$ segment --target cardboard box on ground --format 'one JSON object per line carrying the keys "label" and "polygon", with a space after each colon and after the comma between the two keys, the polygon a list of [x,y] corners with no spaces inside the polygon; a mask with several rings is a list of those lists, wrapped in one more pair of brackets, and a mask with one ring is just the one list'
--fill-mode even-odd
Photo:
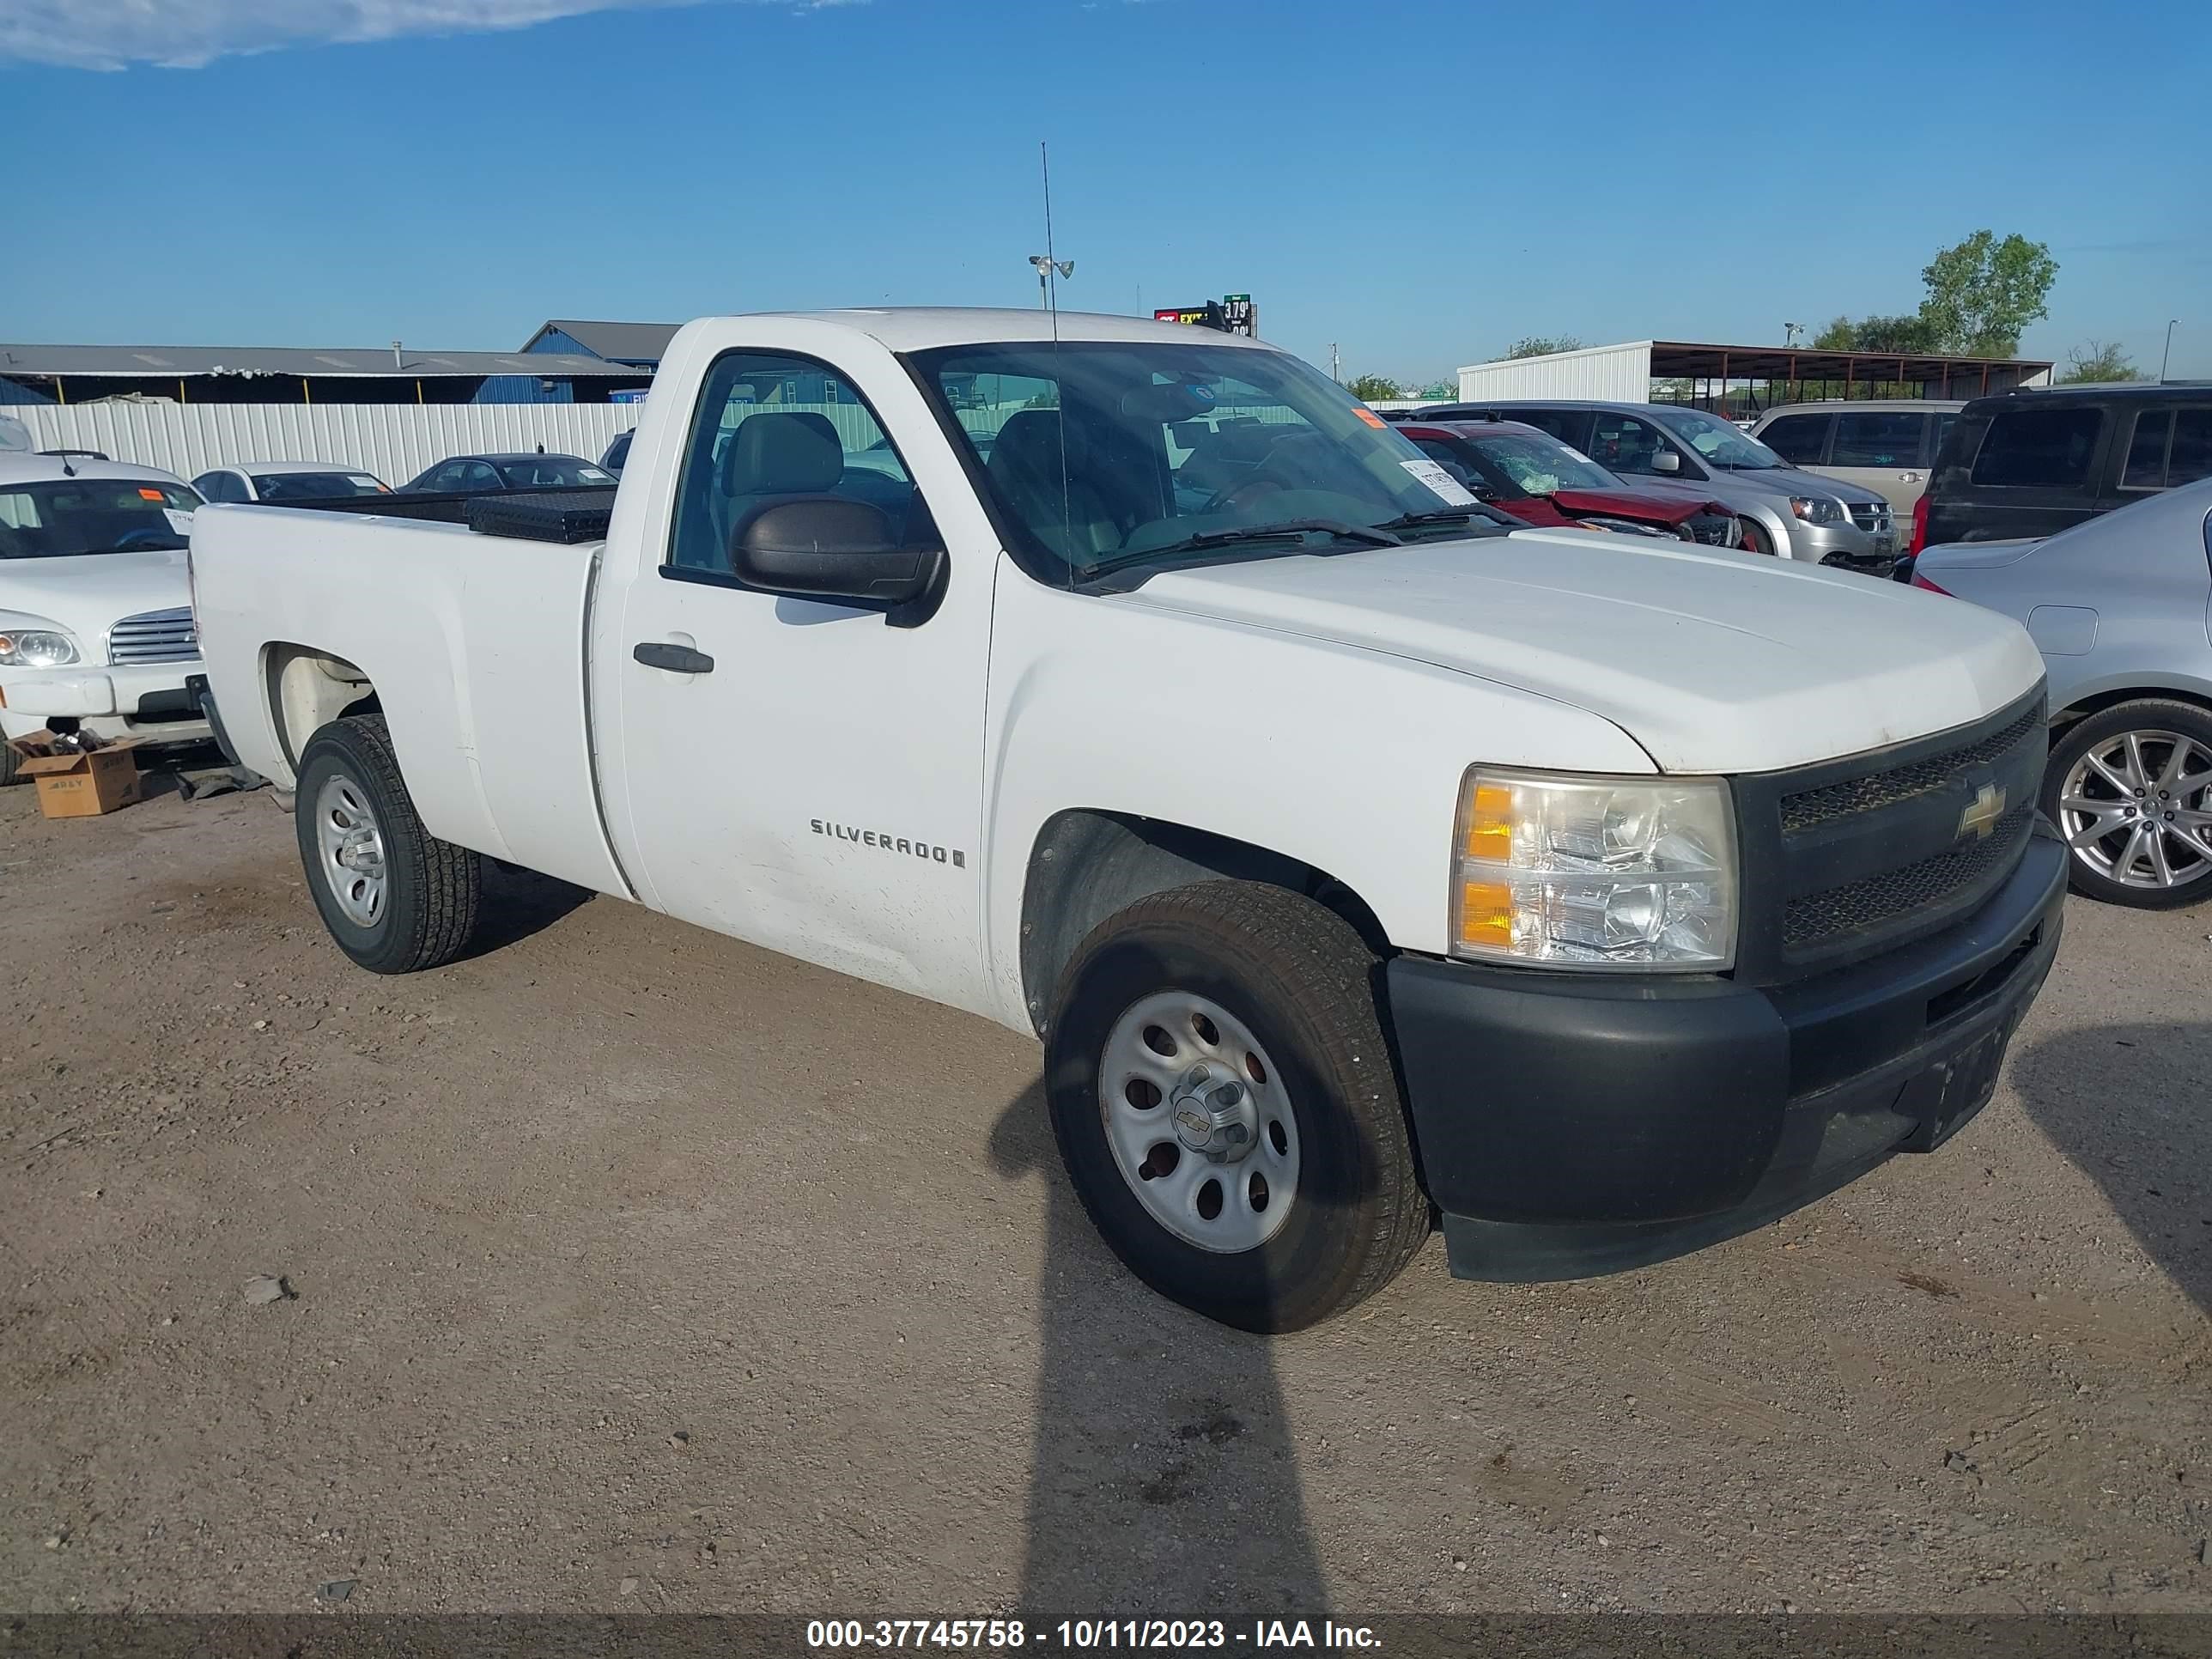
{"label": "cardboard box on ground", "polygon": [[17,773],[35,784],[43,815],[51,819],[104,815],[142,799],[136,750],[139,739],[125,738],[89,748],[79,746],[83,740],[73,735],[67,738],[44,729],[9,743],[18,758]]}

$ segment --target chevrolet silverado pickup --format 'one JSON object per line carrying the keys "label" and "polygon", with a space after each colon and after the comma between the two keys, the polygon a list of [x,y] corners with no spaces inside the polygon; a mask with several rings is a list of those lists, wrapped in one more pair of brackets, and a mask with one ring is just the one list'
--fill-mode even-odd
{"label": "chevrolet silverado pickup", "polygon": [[1556,1279],[1645,1265],[1757,1227],[1905,1152],[1930,1151],[1978,1110],[2059,944],[2065,857],[2034,807],[2044,753],[2042,663],[2016,623],[1908,587],[1674,540],[1501,526],[1430,458],[1303,362],[1255,342],[1120,318],[890,310],[707,319],[683,329],[661,366],[617,490],[484,497],[201,509],[191,547],[208,704],[232,753],[290,797],[310,893],[338,947],[372,971],[433,969],[467,947],[485,859],[507,861],[1040,1036],[1048,1112],[1069,1177],[1102,1235],[1143,1280],[1203,1314],[1254,1330],[1304,1327],[1383,1286],[1440,1224],[1456,1275]]}

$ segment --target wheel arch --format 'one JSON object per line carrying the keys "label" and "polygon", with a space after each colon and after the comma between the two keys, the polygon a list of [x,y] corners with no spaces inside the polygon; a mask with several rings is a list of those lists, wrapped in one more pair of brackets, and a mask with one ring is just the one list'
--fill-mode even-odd
{"label": "wheel arch", "polygon": [[311,646],[277,641],[264,647],[262,689],[270,723],[285,762],[295,775],[307,741],[324,726],[349,714],[382,712],[382,702],[368,674],[347,659]]}
{"label": "wheel arch", "polygon": [[1024,887],[1020,936],[1020,963],[1024,1005],[1036,1033],[1044,1035],[1050,1001],[1060,975],[1080,943],[1099,923],[1151,894],[1202,881],[1224,878],[1250,881],[1299,893],[1340,916],[1378,956],[1392,951],[1385,931],[1370,906],[1351,886],[1314,865],[1261,846],[1180,823],[1094,807],[1062,810],[1043,823],[1030,852]]}
{"label": "wheel arch", "polygon": [[2212,714],[2212,696],[2195,688],[2168,685],[2134,685],[2105,690],[2080,697],[2053,714],[2050,721],[2054,743],[2069,727],[2081,720],[2127,702],[2140,701],[2161,701],[2182,702]]}

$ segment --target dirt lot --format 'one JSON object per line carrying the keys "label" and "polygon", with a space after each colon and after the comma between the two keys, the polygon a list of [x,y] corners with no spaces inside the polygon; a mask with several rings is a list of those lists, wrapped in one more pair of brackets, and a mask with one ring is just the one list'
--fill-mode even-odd
{"label": "dirt lot", "polygon": [[[625,906],[509,880],[507,935],[472,961],[409,981],[359,974],[327,944],[301,885],[289,820],[264,796],[153,799],[102,821],[46,823],[22,788],[0,793],[0,939],[12,1036],[0,1085],[0,1605],[15,1608],[305,1609],[325,1584],[352,1581],[349,1609],[769,1609],[789,1613],[1198,1613],[1261,1603],[1355,1609],[2212,1609],[2212,911],[2145,915],[2074,903],[2066,948],[1990,1109],[1940,1154],[1904,1160],[1780,1225],[1665,1267],[1580,1285],[1504,1288],[1452,1282],[1437,1243],[1390,1292],[1334,1326],[1270,1343],[1215,1329],[1139,1290],[1088,1231],[1053,1164],[1031,1044],[981,1022],[775,958]],[[295,1295],[251,1305],[241,1283],[281,1273]]]}

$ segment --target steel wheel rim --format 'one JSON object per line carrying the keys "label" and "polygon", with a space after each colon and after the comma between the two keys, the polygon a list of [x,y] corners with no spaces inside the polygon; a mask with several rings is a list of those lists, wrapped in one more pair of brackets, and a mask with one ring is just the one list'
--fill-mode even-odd
{"label": "steel wheel rim", "polygon": [[[1278,1068],[1244,1023],[1207,998],[1170,990],[1142,998],[1121,1013],[1103,1045],[1098,1085],[1103,1127],[1118,1170],[1147,1214],[1177,1238],[1210,1254],[1233,1255],[1260,1247],[1279,1232],[1295,1203],[1300,1164],[1297,1125]],[[1194,1119],[1210,1116],[1209,1133],[1201,1143]],[[1224,1105],[1223,1087],[1233,1083],[1240,1097]]]}
{"label": "steel wheel rim", "polygon": [[2183,733],[2160,729],[2122,732],[2094,745],[2076,760],[2062,783],[2057,804],[2059,827],[2074,856],[2098,875],[2123,887],[2168,891],[2212,877],[2212,747]]}
{"label": "steel wheel rim", "polygon": [[314,808],[318,846],[323,877],[335,902],[348,920],[362,927],[374,927],[385,915],[388,884],[380,829],[364,789],[352,778],[339,774],[326,780],[317,793]]}

